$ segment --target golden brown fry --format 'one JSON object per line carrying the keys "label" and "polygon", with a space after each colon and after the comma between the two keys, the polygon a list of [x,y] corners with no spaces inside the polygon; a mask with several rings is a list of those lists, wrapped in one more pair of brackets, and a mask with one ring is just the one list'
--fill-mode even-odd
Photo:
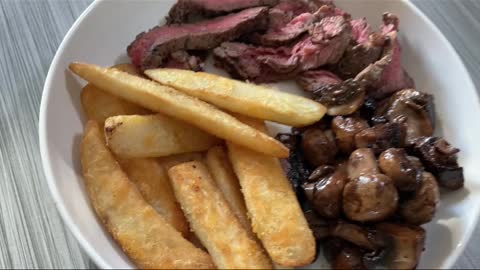
{"label": "golden brown fry", "polygon": [[[96,121],[103,124],[108,117],[119,115],[132,115],[136,114],[141,115],[150,113],[150,111],[137,105],[108,93],[89,83],[82,89],[81,96],[81,101],[83,109],[88,119]],[[114,68],[127,72],[133,75],[139,75],[135,67],[130,64],[121,64],[113,67]]]}
{"label": "golden brown fry", "polygon": [[105,122],[105,134],[109,148],[120,157],[128,158],[157,157],[166,156],[175,154],[206,150],[220,142],[219,139],[182,121],[160,114],[154,115],[142,115],[116,116],[108,118]]}
{"label": "golden brown fry", "polygon": [[125,171],[129,178],[137,187],[145,200],[175,228],[186,238],[189,234],[189,229],[188,224],[180,207],[176,200],[166,171],[157,160],[149,158],[142,159],[127,159],[119,161],[123,170]]}
{"label": "golden brown fry", "polygon": [[149,80],[145,79],[114,69],[104,68],[93,65],[78,63],[72,63],[68,66],[73,72],[88,81],[110,93],[157,112],[161,112],[172,117],[183,120],[220,138],[226,139],[254,150],[273,156],[280,157],[284,157],[288,156],[288,149],[275,139],[248,126],[242,123],[230,115],[221,111],[207,103],[182,93],[172,88],[164,86]]}
{"label": "golden brown fry", "polygon": [[99,219],[103,222],[106,228],[124,251],[138,267],[151,269],[194,268],[213,268],[214,266],[209,255],[194,246],[182,237],[180,233],[176,230],[143,199],[134,184],[130,181],[106,146],[102,132],[98,124],[93,121],[89,121],[86,126],[81,145],[81,160],[86,187],[93,206]]}
{"label": "golden brown fry", "polygon": [[194,152],[190,153],[186,153],[173,155],[165,157],[162,157],[158,158],[158,159],[160,163],[165,169],[167,171],[172,167],[180,164],[192,161],[196,161],[203,162],[204,158],[202,153],[200,152]]}
{"label": "golden brown fry", "polygon": [[[282,266],[301,266],[311,263],[315,255],[315,240],[300,207],[294,192],[283,171],[278,159],[255,152],[233,143],[227,142],[230,158],[235,172],[239,179],[252,225],[253,230],[261,241],[273,261]],[[264,132],[267,131],[262,121],[245,118],[241,118],[244,122]]]}
{"label": "golden brown fry", "polygon": [[303,126],[315,123],[321,119],[326,112],[326,108],[318,102],[299,96],[279,91],[262,86],[231,79],[212,74],[201,72],[194,72],[189,70],[171,69],[154,69],[145,71],[145,74],[156,81],[213,104],[221,108],[244,115],[260,119],[268,120],[292,126]]}
{"label": "golden brown fry", "polygon": [[110,94],[102,90],[91,84],[87,84],[82,90],[81,95],[81,101],[82,107],[88,119],[96,121],[103,124],[108,117],[119,115],[132,115],[136,114],[140,115],[149,114],[150,112],[146,109],[117,97]]}
{"label": "golden brown fry", "polygon": [[143,77],[143,76],[135,66],[131,64],[127,63],[122,63],[124,64],[118,64],[111,67],[120,70],[126,72],[130,74],[138,76]]}
{"label": "golden brown fry", "polygon": [[[122,168],[125,170],[129,178],[134,182],[144,198],[158,212],[179,231],[186,237],[189,232],[188,224],[174,196],[172,188],[165,169],[153,159],[130,159],[121,161]],[[98,121],[103,124],[108,117],[119,115],[148,114],[149,111],[139,106],[105,92],[91,84],[88,84],[83,88],[81,96],[83,108],[89,119]],[[139,75],[135,67],[130,64],[122,64],[114,66],[114,68],[136,75]]]}
{"label": "golden brown fry", "polygon": [[244,227],[251,233],[251,225],[247,215],[247,212],[244,199],[240,189],[240,185],[231,165],[224,147],[220,146],[216,146],[209,150],[206,155],[206,164],[217,186],[221,191],[232,210]]}
{"label": "golden brown fry", "polygon": [[218,268],[223,269],[267,269],[272,268],[270,261],[259,245],[252,239],[231,210],[227,202],[220,191],[215,185],[206,167],[203,163],[194,161],[178,165],[173,167],[168,171],[174,190],[176,196],[182,207],[192,228],[211,255],[213,260]]}

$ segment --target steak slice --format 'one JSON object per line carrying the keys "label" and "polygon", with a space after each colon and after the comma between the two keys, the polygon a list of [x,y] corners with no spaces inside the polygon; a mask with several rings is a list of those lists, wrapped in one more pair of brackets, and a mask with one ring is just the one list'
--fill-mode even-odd
{"label": "steak slice", "polygon": [[346,49],[345,53],[339,62],[334,71],[343,79],[353,78],[363,70],[373,63],[377,61],[381,57],[384,45],[385,45],[385,37],[377,33],[373,33],[368,37],[368,41],[366,42],[355,45],[351,45]]}
{"label": "steak slice", "polygon": [[133,42],[128,46],[127,51],[130,58],[133,64],[142,70],[161,66],[167,56],[171,53],[180,50],[208,50],[216,47],[223,42],[235,39],[244,34],[261,29],[265,28],[267,24],[267,14],[268,8],[264,7],[247,9],[237,13],[224,16],[194,24],[175,25],[165,26],[158,26],[147,32],[139,34]]}
{"label": "steak slice", "polygon": [[176,4],[170,9],[167,19],[167,24],[178,24],[188,22],[189,16],[201,15],[210,16],[223,14],[252,7],[267,6],[273,6],[277,4],[279,0],[220,0],[222,1],[214,0],[178,0]]}
{"label": "steak slice", "polygon": [[308,28],[311,26],[315,19],[314,15],[310,13],[303,13],[296,17],[283,27],[279,29],[270,29],[264,34],[254,34],[250,40],[252,43],[265,46],[269,46],[276,47],[289,44],[299,37],[299,36],[308,31]]}
{"label": "steak slice", "polygon": [[391,13],[387,12],[385,13],[384,13],[382,17],[383,23],[380,30],[383,35],[386,35],[391,32],[396,31],[398,32],[399,26],[399,18],[395,15]]}
{"label": "steak slice", "polygon": [[214,50],[214,54],[217,66],[225,68],[232,76],[257,82],[271,82],[279,80],[288,79],[304,71],[317,68],[323,65],[337,63],[343,54],[351,39],[351,26],[349,20],[341,16],[334,16],[325,18],[315,25],[310,36],[304,38],[291,47],[267,48],[269,47],[256,47],[240,43],[231,42],[225,43]]}
{"label": "steak slice", "polygon": [[[269,19],[269,23],[268,27],[269,31],[277,30],[282,28],[286,26],[292,19],[301,14],[306,13],[310,13],[311,11],[309,6],[307,2],[300,0],[284,0],[279,3],[275,6],[270,9],[268,15]],[[313,10],[316,11],[317,9]]]}
{"label": "steak slice", "polygon": [[371,33],[371,28],[366,19],[367,18],[361,18],[357,19],[351,20],[352,30],[352,38],[357,44],[361,44],[365,43],[369,41],[369,37]]}
{"label": "steak slice", "polygon": [[356,76],[356,80],[363,80],[366,84],[369,90],[369,95],[375,98],[380,99],[385,97],[397,91],[408,88],[416,88],[413,80],[403,68],[401,64],[401,49],[397,37],[397,32],[393,31],[385,35],[388,39],[381,59],[370,65]]}
{"label": "steak slice", "polygon": [[170,55],[165,62],[165,64],[161,66],[163,67],[170,68],[183,69],[195,71],[202,71],[204,67],[204,63],[202,59],[199,57],[195,55],[190,55],[188,52],[184,51],[178,51],[171,54]]}
{"label": "steak slice", "polygon": [[296,82],[302,87],[304,91],[312,93],[317,90],[327,86],[342,83],[342,80],[338,76],[333,73],[329,71],[323,70],[312,70],[301,73],[296,79]]}
{"label": "steak slice", "polygon": [[[334,9],[331,7],[326,5],[321,7],[318,11],[314,13],[306,12],[299,15],[295,17],[285,25],[277,25],[277,28],[273,27],[269,27],[267,31],[263,35],[258,34],[254,34],[250,40],[252,43],[267,46],[271,46],[276,47],[289,44],[296,40],[298,38],[304,33],[308,31],[314,24],[320,21],[325,17],[334,15]],[[288,15],[283,15],[286,17]],[[278,22],[274,23],[278,24]]]}
{"label": "steak slice", "polygon": [[[272,82],[289,79],[296,74],[292,72],[289,74],[287,69],[285,72],[278,72],[263,62],[263,61],[259,58],[269,56],[271,60],[277,58],[276,62],[286,62],[289,60],[291,52],[291,48],[285,47],[276,48],[262,47],[256,47],[242,43],[236,42],[225,42],[213,51],[216,66],[225,70],[234,78],[254,81],[258,83],[268,82]],[[297,67],[293,64],[288,68],[292,71]]]}
{"label": "steak slice", "polygon": [[277,6],[270,9],[269,14],[269,25],[267,31],[263,34],[255,34],[250,38],[250,42],[259,45],[276,47],[286,45],[294,41],[309,29],[312,25],[328,15],[332,16],[335,15],[334,7],[330,5],[324,5],[312,11],[311,9],[315,7],[315,5],[310,4],[305,1],[298,1],[288,0],[280,2]]}

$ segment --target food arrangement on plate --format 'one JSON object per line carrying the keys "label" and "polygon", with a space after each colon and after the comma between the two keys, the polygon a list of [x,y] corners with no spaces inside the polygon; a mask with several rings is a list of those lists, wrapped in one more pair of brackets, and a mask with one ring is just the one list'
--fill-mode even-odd
{"label": "food arrangement on plate", "polygon": [[[439,189],[456,190],[464,186],[463,171],[456,159],[457,150],[441,137],[434,136],[434,97],[415,89],[414,81],[402,67],[400,42],[396,39],[400,21],[394,14],[384,13],[381,29],[373,30],[364,18],[354,19],[330,1],[260,0],[179,0],[170,10],[166,25],[158,26],[138,35],[126,50],[132,63],[107,68],[79,63],[71,63],[69,69],[88,82],[81,92],[82,107],[89,120],[81,143],[81,161],[86,186],[93,208],[107,230],[136,265],[141,268],[254,268],[261,269],[305,266],[313,262],[322,248],[334,269],[362,269],[382,266],[394,269],[415,269],[424,250],[425,232],[420,225],[432,220],[440,200]],[[284,81],[295,80],[309,98],[288,94],[260,84]],[[203,72],[208,57],[213,57],[216,66],[228,72],[233,79]],[[268,134],[265,121],[291,126],[291,132],[278,134],[275,139]]]}

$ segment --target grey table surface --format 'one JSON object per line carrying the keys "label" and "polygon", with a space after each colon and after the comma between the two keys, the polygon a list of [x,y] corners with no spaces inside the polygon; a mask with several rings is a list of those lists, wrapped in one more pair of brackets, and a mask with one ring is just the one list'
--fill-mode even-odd
{"label": "grey table surface", "polygon": [[[48,190],[41,166],[38,138],[38,115],[44,81],[52,59],[62,39],[75,20],[90,3],[90,0],[0,0],[0,268],[95,268],[94,264],[83,251],[70,232],[64,225],[55,207]],[[455,1],[451,0],[414,0],[414,3],[430,17],[447,37],[462,57],[478,88],[480,84],[480,19],[480,0]],[[476,231],[464,253],[454,266],[458,269],[480,269],[480,226]]]}

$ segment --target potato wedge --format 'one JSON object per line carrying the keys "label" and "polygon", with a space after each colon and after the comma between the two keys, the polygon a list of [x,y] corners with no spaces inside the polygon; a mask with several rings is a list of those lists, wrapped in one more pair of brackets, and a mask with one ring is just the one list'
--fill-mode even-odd
{"label": "potato wedge", "polygon": [[187,94],[211,103],[223,109],[244,115],[260,119],[268,120],[292,126],[304,126],[315,123],[321,119],[326,112],[326,108],[318,102],[299,96],[275,90],[267,87],[239,81],[212,74],[201,72],[194,72],[189,70],[171,69],[152,69],[144,72],[147,76],[160,83],[174,88]]}
{"label": "potato wedge", "polygon": [[158,158],[159,163],[164,167],[167,172],[171,167],[172,167],[180,164],[192,161],[196,161],[203,162],[204,160],[203,154],[200,152],[195,152],[191,153],[186,153],[168,156],[166,157],[162,157]]}
{"label": "potato wedge", "polygon": [[98,124],[93,121],[89,121],[86,126],[84,136],[81,143],[81,162],[87,190],[93,207],[97,215],[106,228],[124,251],[139,268],[152,269],[193,268],[210,268],[214,267],[209,255],[203,251],[195,247],[188,241],[144,200],[134,184],[130,181],[106,146],[103,134]]}
{"label": "potato wedge", "polygon": [[163,167],[156,159],[148,158],[144,158],[142,159],[130,159],[118,160],[121,166],[131,181],[135,184],[145,200],[175,228],[185,237],[188,237],[190,232],[186,219],[175,197],[167,172]]}
{"label": "potato wedge", "polygon": [[[87,119],[96,121],[103,124],[108,117],[119,115],[138,115],[151,114],[150,111],[140,106],[110,94],[89,83],[82,89],[81,96],[81,101],[82,107],[87,117]],[[121,64],[112,67],[127,72],[133,75],[139,75],[138,72],[134,66],[130,64]]]}
{"label": "potato wedge", "polygon": [[[298,202],[294,192],[283,171],[278,159],[261,154],[227,141],[229,156],[242,189],[253,230],[261,241],[273,261],[278,265],[292,267],[305,265],[311,263],[315,256],[315,240]],[[245,118],[241,118],[244,122],[264,132],[266,131],[265,124],[261,121]]]}
{"label": "potato wedge", "polygon": [[109,117],[105,122],[105,134],[109,148],[118,156],[124,158],[159,157],[168,155],[206,150],[219,143],[219,139],[201,130],[182,121],[171,118],[161,114],[140,116],[141,115],[120,116]]}
{"label": "potato wedge", "polygon": [[219,269],[270,269],[272,266],[269,259],[257,242],[250,238],[247,232],[233,213],[221,192],[214,183],[206,167],[203,163],[194,161],[178,165],[173,167],[168,171],[176,197],[184,210],[191,227],[196,233],[202,243],[208,250],[214,262]]}
{"label": "potato wedge", "polygon": [[112,68],[117,69],[121,71],[127,72],[127,73],[141,77],[144,77],[135,66],[129,63],[122,63],[124,64],[119,64],[112,66]]}
{"label": "potato wedge", "polygon": [[288,156],[288,149],[282,144],[273,138],[250,127],[242,123],[230,115],[221,111],[207,103],[182,93],[172,88],[164,86],[149,80],[145,79],[114,69],[104,68],[94,65],[78,63],[71,63],[69,67],[71,71],[100,88],[110,93],[140,105],[153,111],[161,112],[172,117],[183,120],[220,138],[228,140],[256,151],[277,157],[284,157]]}
{"label": "potato wedge", "polygon": [[215,183],[221,191],[232,210],[244,227],[251,233],[251,225],[247,215],[247,212],[244,199],[240,189],[240,185],[231,165],[224,147],[220,146],[217,146],[212,148],[207,152],[205,161]]}
{"label": "potato wedge", "polygon": [[87,119],[96,121],[103,124],[108,117],[119,115],[142,115],[151,113],[148,110],[110,94],[102,90],[91,84],[87,84],[82,90],[81,95],[81,101],[82,107],[87,117]]}

